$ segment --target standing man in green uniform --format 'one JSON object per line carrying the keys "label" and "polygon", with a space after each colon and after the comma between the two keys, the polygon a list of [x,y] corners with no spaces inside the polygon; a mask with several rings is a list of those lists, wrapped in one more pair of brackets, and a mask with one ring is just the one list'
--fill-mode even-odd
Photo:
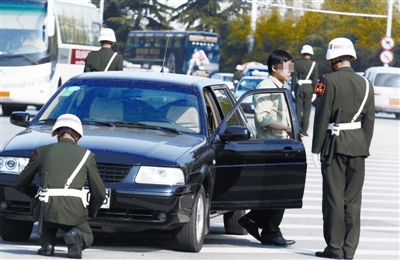
{"label": "standing man in green uniform", "polygon": [[313,48],[309,45],[304,45],[301,50],[301,54],[303,55],[303,58],[295,61],[294,66],[294,71],[297,78],[297,84],[294,90],[295,94],[295,99],[296,111],[299,124],[301,132],[304,136],[308,136],[307,130],[308,130],[312,103],[312,99],[314,92],[314,87],[318,82],[318,66],[315,61],[311,61],[311,56],[314,55]]}
{"label": "standing man in green uniform", "polygon": [[[327,245],[324,251],[316,252],[316,256],[321,257],[340,259],[353,259],[359,241],[360,231],[360,218],[362,191],[365,174],[365,158],[369,156],[369,148],[373,134],[375,115],[373,85],[366,79],[356,74],[351,66],[351,62],[356,59],[356,53],[352,42],[346,38],[336,38],[329,43],[326,58],[330,60],[334,72],[323,77],[321,82],[315,87],[315,91],[319,98],[315,112],[312,146],[312,159],[317,168],[320,160],[323,180],[323,192],[322,205],[324,238]],[[338,119],[336,110],[341,109],[341,115]]]}
{"label": "standing man in green uniform", "polygon": [[[284,103],[282,94],[257,94],[253,98],[255,113],[254,119],[256,128],[257,138],[266,139],[274,138],[277,139],[289,139],[292,134],[292,130],[290,126],[290,120],[287,108]],[[264,245],[286,246],[294,244],[295,240],[288,240],[284,238],[280,230],[279,226],[283,218],[284,213],[284,209],[273,209],[271,210],[252,210],[239,220],[239,224]],[[286,88],[286,82],[290,77],[293,67],[292,58],[290,54],[282,50],[275,50],[270,55],[268,59],[268,68],[270,75],[257,86],[257,89],[272,88]],[[258,228],[262,229],[260,237]]]}
{"label": "standing man in green uniform", "polygon": [[103,28],[100,32],[99,39],[100,44],[101,42],[101,48],[100,50],[89,53],[86,59],[85,63],[84,72],[105,71],[123,71],[123,57],[112,50],[112,45],[116,42],[116,38],[113,30],[109,28]]}
{"label": "standing man in green uniform", "polygon": [[[33,196],[27,192],[39,189],[32,182],[37,172],[43,184],[42,178],[46,171],[48,174],[48,187],[46,192],[39,193],[44,200],[44,210],[43,229],[39,240],[41,247],[38,251],[38,255],[50,256],[54,256],[54,247],[56,243],[56,235],[59,228],[65,231],[64,239],[68,247],[68,257],[73,258],[82,258],[82,250],[92,245],[93,241],[93,236],[92,231],[87,221],[87,218],[95,218],[97,213],[106,197],[105,188],[98,171],[94,155],[88,150],[77,145],[77,141],[84,135],[80,119],[73,114],[63,114],[57,120],[52,131],[52,135],[57,137],[58,143],[42,146],[37,148],[32,155],[28,164],[21,173],[16,181],[16,188],[29,196]],[[86,208],[82,200],[84,182],[88,179],[89,183],[89,190],[91,195],[88,207]],[[76,176],[72,175],[76,170]]]}

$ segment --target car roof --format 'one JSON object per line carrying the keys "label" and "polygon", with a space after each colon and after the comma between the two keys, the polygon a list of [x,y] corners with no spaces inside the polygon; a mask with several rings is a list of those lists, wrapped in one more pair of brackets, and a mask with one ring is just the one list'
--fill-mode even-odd
{"label": "car roof", "polygon": [[79,74],[70,79],[91,80],[111,80],[115,79],[132,80],[137,80],[155,82],[160,82],[183,85],[186,86],[194,86],[201,89],[207,86],[214,85],[220,85],[223,83],[221,80],[208,78],[204,77],[187,75],[170,73],[152,72],[121,71],[109,71],[105,72],[90,72]]}
{"label": "car roof", "polygon": [[245,76],[241,78],[240,81],[244,80],[248,79],[246,80],[252,80],[250,79],[254,80],[265,79],[269,76]]}
{"label": "car roof", "polygon": [[365,72],[365,75],[370,74],[385,73],[390,72],[388,73],[393,73],[397,74],[400,73],[400,68],[396,67],[390,67],[378,66],[376,67],[372,67],[368,68]]}

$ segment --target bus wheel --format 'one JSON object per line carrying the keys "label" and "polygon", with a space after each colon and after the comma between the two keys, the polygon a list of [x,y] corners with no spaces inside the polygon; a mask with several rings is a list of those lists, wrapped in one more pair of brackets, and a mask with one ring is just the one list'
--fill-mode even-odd
{"label": "bus wheel", "polygon": [[206,209],[207,205],[206,200],[204,188],[201,185],[201,187],[195,198],[190,219],[190,221],[182,227],[175,230],[173,234],[174,238],[174,249],[179,251],[194,252],[199,252],[203,245],[205,235],[204,231],[206,219],[205,215],[207,211]]}
{"label": "bus wheel", "polygon": [[223,215],[224,225],[225,230],[227,234],[242,235],[246,235],[248,234],[247,230],[240,226],[238,222],[238,220],[246,214],[246,210],[238,210],[236,211],[228,212]]}
{"label": "bus wheel", "polygon": [[5,217],[1,216],[0,217],[0,234],[3,240],[6,241],[12,241],[21,242],[29,240],[29,239],[31,235],[34,222],[30,221],[22,221],[9,219]]}
{"label": "bus wheel", "polygon": [[3,116],[9,116],[15,111],[26,111],[27,107],[27,105],[23,105],[9,104],[2,104],[2,108]]}

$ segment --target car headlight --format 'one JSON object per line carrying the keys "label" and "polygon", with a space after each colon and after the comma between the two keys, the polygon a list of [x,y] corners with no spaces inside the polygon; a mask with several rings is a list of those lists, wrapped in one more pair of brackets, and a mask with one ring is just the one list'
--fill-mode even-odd
{"label": "car headlight", "polygon": [[0,172],[15,174],[19,174],[25,167],[28,163],[29,162],[29,158],[9,157],[0,157]]}
{"label": "car headlight", "polygon": [[185,183],[183,171],[179,168],[156,167],[146,166],[141,166],[136,176],[135,181],[136,183],[145,184],[168,185],[176,185]]}

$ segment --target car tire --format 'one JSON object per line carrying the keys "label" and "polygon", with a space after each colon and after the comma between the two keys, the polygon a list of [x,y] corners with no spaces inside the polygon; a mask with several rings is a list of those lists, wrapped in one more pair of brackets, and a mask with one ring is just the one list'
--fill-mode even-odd
{"label": "car tire", "polygon": [[238,235],[246,235],[248,234],[247,230],[240,226],[238,222],[238,220],[246,214],[246,210],[238,210],[236,211],[228,212],[223,215],[224,225],[225,230],[227,234]]}
{"label": "car tire", "polygon": [[205,228],[207,217],[205,216],[207,211],[207,206],[205,192],[202,185],[195,197],[191,216],[189,222],[182,227],[178,229],[173,231],[174,241],[174,249],[179,251],[192,252],[199,252],[203,245],[205,233]]}
{"label": "car tire", "polygon": [[6,218],[7,217],[0,216],[0,234],[2,238],[4,241],[8,241],[23,242],[28,241],[31,235],[34,223],[35,222],[27,221],[22,221],[10,219]]}
{"label": "car tire", "polygon": [[396,119],[400,119],[400,113],[396,113],[395,115]]}

